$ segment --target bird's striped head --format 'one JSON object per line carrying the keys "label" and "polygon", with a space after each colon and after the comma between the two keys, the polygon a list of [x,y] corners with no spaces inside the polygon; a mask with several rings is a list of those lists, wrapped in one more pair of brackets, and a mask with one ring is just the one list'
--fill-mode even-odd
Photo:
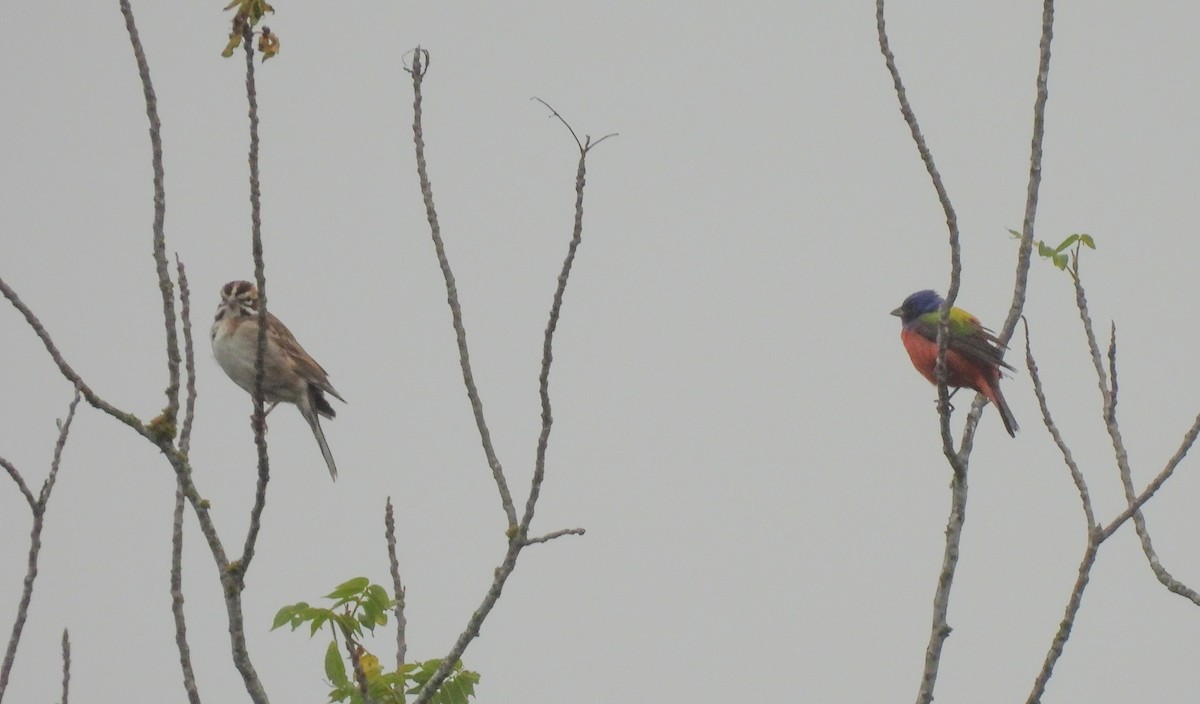
{"label": "bird's striped head", "polygon": [[259,299],[259,292],[253,283],[238,280],[229,282],[221,288],[221,300],[217,314],[217,320],[221,320],[226,315],[231,312],[240,315],[253,315],[257,314]]}
{"label": "bird's striped head", "polygon": [[931,312],[936,312],[944,302],[943,298],[933,290],[922,290],[912,294],[906,298],[900,307],[892,311],[891,314],[900,317],[903,324],[907,325],[922,316]]}

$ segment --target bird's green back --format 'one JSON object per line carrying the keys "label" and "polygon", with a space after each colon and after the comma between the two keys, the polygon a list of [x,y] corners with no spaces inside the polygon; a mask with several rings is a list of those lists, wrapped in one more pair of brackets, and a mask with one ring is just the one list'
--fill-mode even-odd
{"label": "bird's green back", "polygon": [[[963,337],[977,334],[982,328],[977,318],[961,308],[953,307],[948,312],[948,333],[953,337]],[[929,325],[936,332],[939,316],[937,310],[923,315],[919,319],[923,325]]]}

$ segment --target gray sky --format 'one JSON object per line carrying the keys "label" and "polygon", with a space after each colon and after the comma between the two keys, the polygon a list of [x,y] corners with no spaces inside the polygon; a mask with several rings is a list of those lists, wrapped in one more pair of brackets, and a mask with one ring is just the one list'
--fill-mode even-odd
{"label": "gray sky", "polygon": [[[504,549],[504,519],[464,395],[445,296],[416,185],[405,52],[420,43],[432,53],[424,116],[431,174],[490,428],[516,494],[525,496],[539,423],[536,381],[547,308],[570,234],[576,152],[567,132],[529,97],[549,100],[581,134],[621,133],[590,156],[583,244],[567,292],[551,380],[556,421],[535,532],[582,525],[589,534],[528,549],[465,664],[482,674],[480,702],[751,701],[905,702],[917,691],[949,499],[931,387],[911,369],[889,312],[912,290],[948,285],[945,220],[896,107],[868,3],[412,3],[281,0],[270,22],[283,51],[258,72],[269,302],[349,401],[325,427],[342,476],[332,485],[308,429],[293,408],[271,415],[272,479],[263,532],[244,598],[254,662],[275,702],[323,702],[322,641],[268,628],[278,606],[316,597],[356,574],[388,581],[381,518],[386,495],[396,502],[412,658],[443,656],[483,595]],[[1121,415],[1138,485],[1160,469],[1197,412],[1200,384],[1194,369],[1198,114],[1195,2],[1160,2],[1144,9],[1110,3],[1064,4],[1057,15],[1038,237],[1056,242],[1071,232],[1091,232],[1101,247],[1084,261],[1092,313],[1102,334],[1112,319],[1120,331]],[[151,256],[151,172],[142,93],[117,3],[13,4],[6,9],[0,141],[1,274],[37,312],[67,358],[107,400],[148,420],[163,406],[162,325]],[[38,584],[9,693],[13,703],[56,698],[61,628],[72,630],[72,701],[184,700],[168,607],[169,528],[175,475],[144,441],[99,412],[80,410],[47,518]],[[220,3],[134,3],[158,96],[166,151],[168,248],[184,258],[193,290],[200,397],[191,459],[226,545],[241,545],[255,479],[248,397],[217,368],[205,339],[222,283],[251,276],[243,61],[219,58],[229,23]],[[1064,608],[1085,541],[1078,495],[1041,423],[1021,354],[1011,356],[1021,371],[1003,387],[1023,430],[1013,441],[986,408],[972,466],[970,507],[938,700],[1006,703],[1026,697]],[[964,282],[958,303],[997,327],[1008,307],[1026,184],[1040,4],[998,2],[895,4],[889,15],[892,46],[963,227]],[[1157,584],[1129,528],[1103,547],[1074,633],[1048,692],[1049,701],[1189,701],[1199,687],[1196,608]],[[1123,501],[1067,276],[1036,261],[1026,311],[1056,417],[1090,481],[1100,518],[1112,517]],[[0,452],[39,486],[71,391],[22,319],[6,304],[0,312]],[[213,564],[189,513],[185,569],[191,642],[205,701],[241,701]],[[1199,585],[1194,509],[1200,478],[1187,461],[1146,513],[1161,558],[1186,584]],[[0,489],[0,630],[6,638],[24,574],[29,512],[8,480]],[[385,661],[391,657],[389,628],[374,643]]]}

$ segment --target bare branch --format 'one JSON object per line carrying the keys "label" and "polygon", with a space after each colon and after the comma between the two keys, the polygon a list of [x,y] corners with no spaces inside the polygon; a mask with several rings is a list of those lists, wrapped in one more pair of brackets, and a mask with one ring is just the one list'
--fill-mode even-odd
{"label": "bare branch", "polygon": [[547,108],[551,112],[551,116],[558,119],[570,132],[580,151],[584,151],[584,145],[579,139],[577,135],[569,123],[551,106],[541,98],[535,96],[530,99],[537,101]]}
{"label": "bare branch", "polygon": [[506,553],[499,567],[495,570],[492,584],[478,608],[473,613],[464,629],[449,652],[443,659],[441,664],[419,692],[413,704],[427,704],[447,677],[455,664],[462,656],[471,641],[478,637],[480,627],[500,597],[505,583],[515,567],[517,558],[524,545],[520,540],[510,539]]}
{"label": "bare branch", "polygon": [[1195,443],[1196,435],[1200,435],[1200,415],[1198,415],[1184,436],[1180,449],[1176,450],[1164,467],[1133,501],[1106,526],[1102,532],[1104,538],[1109,538],[1137,511],[1150,500],[1153,496],[1175,472],[1175,469]]}
{"label": "bare branch", "polygon": [[[1095,335],[1079,270],[1079,258],[1075,257],[1072,263],[1072,273],[1076,294],[1076,300],[1103,402],[1103,420],[1111,439],[1128,507],[1102,531],[1101,540],[1109,538],[1125,520],[1132,518],[1143,550],[1156,577],[1171,591],[1200,605],[1200,594],[1178,581],[1162,565],[1153,547],[1146,523],[1140,508],[1171,474],[1178,462],[1174,457],[1142,495],[1137,495],[1132,480],[1132,471],[1116,414],[1118,385],[1117,376],[1115,324],[1110,325],[1110,342],[1107,355],[1108,369],[1106,373],[1102,355]],[[1194,441],[1197,427],[1195,424],[1176,455],[1180,460]]]}
{"label": "bare branch", "polygon": [[1096,530],[1089,533],[1088,545],[1078,569],[1076,580],[1062,620],[1039,673],[1034,682],[1027,704],[1038,704],[1041,700],[1047,684],[1052,676],[1054,666],[1061,655],[1070,634],[1081,603],[1083,592],[1090,578],[1090,571],[1095,561],[1098,548],[1103,539]]}
{"label": "bare branch", "polygon": [[876,5],[877,30],[881,52],[893,81],[901,112],[929,175],[945,214],[948,229],[951,260],[951,278],[945,301],[939,311],[938,342],[938,355],[935,368],[938,388],[938,406],[944,453],[956,474],[964,473],[966,468],[954,449],[949,423],[951,410],[947,385],[947,371],[946,367],[948,316],[958,294],[961,276],[961,264],[960,241],[956,214],[942,179],[921,131],[915,113],[910,104],[887,37],[884,7],[884,0],[877,0]]}
{"label": "bare branch", "polygon": [[250,192],[252,223],[252,252],[255,264],[256,285],[259,291],[259,334],[257,342],[254,407],[252,423],[258,455],[258,481],[247,534],[241,559],[237,563],[228,564],[222,576],[228,617],[233,659],[251,698],[257,704],[267,704],[267,696],[249,656],[246,644],[240,594],[248,568],[253,556],[266,496],[266,485],[269,478],[263,399],[264,356],[267,313],[267,301],[262,254],[260,197],[258,155],[259,146],[257,105],[253,63],[253,34],[248,23],[242,27],[247,66],[246,86],[249,109],[250,143],[248,158],[250,171]]}
{"label": "bare branch", "polygon": [[90,405],[128,426],[141,435],[158,445],[158,440],[134,415],[120,410],[100,398],[92,390],[65,360],[46,330],[34,313],[4,281],[0,278],[0,291],[22,315],[35,333],[42,341],[52,359],[65,378],[78,388]]}
{"label": "bare branch", "polygon": [[[949,311],[955,301],[960,284],[961,266],[959,234],[955,212],[909,101],[888,40],[883,0],[876,0],[876,15],[879,44],[897,96],[901,112],[928,172],[946,217],[951,257],[951,280],[945,301],[939,311],[939,322],[937,335],[938,353],[935,367],[937,380],[939,421],[943,452],[953,471],[951,483],[951,508],[947,526],[943,562],[934,599],[934,610],[922,677],[917,700],[919,704],[927,704],[932,701],[943,645],[951,630],[947,621],[950,594],[957,565],[968,494],[967,473],[968,455],[961,455],[955,451],[949,423],[951,412],[947,382],[946,357],[947,353]],[[969,417],[975,418],[979,414],[974,409]]]}
{"label": "bare branch", "polygon": [[257,453],[258,477],[248,530],[236,577],[241,582],[254,556],[257,537],[261,527],[261,517],[265,507],[267,485],[269,481],[269,460],[267,448],[264,400],[265,358],[268,323],[268,312],[261,228],[261,206],[260,202],[258,112],[255,79],[253,33],[247,22],[242,28],[246,63],[246,87],[248,102],[250,140],[249,155],[251,216],[252,220],[252,253],[259,296],[257,346],[256,351],[252,425]]}
{"label": "bare branch", "polygon": [[1024,308],[1041,179],[1046,106],[1048,99],[1048,85],[1054,17],[1054,0],[1044,0],[1041,36],[1039,42],[1039,59],[1034,108],[1029,177],[1027,187],[1027,197],[1017,264],[1013,297],[1008,316],[999,336],[1002,343],[1007,344],[1013,333]]}
{"label": "bare branch", "polygon": [[194,412],[197,395],[195,380],[195,359],[190,309],[190,293],[184,265],[176,253],[177,273],[179,281],[181,308],[181,321],[183,328],[185,370],[187,379],[184,415],[179,436],[179,450],[185,456],[189,453],[191,432],[194,419]]}
{"label": "bare branch", "polygon": [[[30,547],[27,560],[27,570],[17,612],[3,662],[0,666],[0,702],[6,690],[31,601],[34,583],[37,575],[45,513],[61,462],[62,454],[77,407],[81,399],[81,390],[77,387],[66,418],[58,424],[59,431],[49,472],[36,501],[31,503],[33,519],[30,534]],[[4,460],[5,467],[14,478],[20,480],[15,468]],[[19,481],[24,493],[30,495],[23,482]]]}
{"label": "bare branch", "polygon": [[[532,521],[544,476],[547,449],[553,421],[549,389],[549,378],[553,357],[553,338],[556,330],[571,269],[582,238],[584,191],[586,180],[586,158],[590,147],[581,147],[577,168],[575,210],[572,238],[558,278],[558,282],[553,296],[543,342],[543,356],[539,380],[539,393],[542,410],[541,416],[542,424],[537,443],[534,472],[522,522],[517,540],[525,540]],[[546,107],[551,107],[539,99]]]}
{"label": "bare branch", "polygon": [[49,475],[44,483],[38,498],[39,510],[44,511],[57,476],[70,427],[78,405],[81,399],[81,391],[76,387],[73,399],[69,405],[68,412],[65,420],[57,422],[59,433],[54,449]]}
{"label": "bare branch", "polygon": [[27,572],[24,580],[22,593],[3,663],[0,667],[0,701],[6,690],[30,604],[34,582],[37,575],[37,567],[41,544],[41,534],[44,514],[39,510],[35,510],[30,537],[30,546],[27,562]]}
{"label": "bare branch", "polygon": [[921,683],[917,701],[926,704],[932,701],[932,693],[936,683],[942,648],[952,630],[948,623],[949,600],[957,565],[968,497],[967,472],[952,474],[951,483],[951,507],[947,525],[942,567],[939,573],[934,599],[934,605],[930,636],[927,646]]}
{"label": "bare branch", "polygon": [[560,537],[568,535],[585,535],[586,531],[584,528],[571,528],[567,529],[561,529],[538,537],[525,539],[525,546],[541,543],[545,543]]}
{"label": "bare branch", "polygon": [[0,290],[21,313],[41,340],[63,375],[73,383],[89,404],[123,423],[148,440],[160,450],[172,467],[187,499],[195,511],[201,530],[218,568],[225,597],[235,664],[242,675],[252,699],[257,704],[266,704],[267,697],[249,661],[246,649],[240,599],[240,583],[235,577],[212,520],[207,502],[199,493],[191,478],[192,471],[189,462],[168,440],[153,433],[134,416],[118,409],[97,396],[65,360],[38,319],[9,286],[0,279]]}
{"label": "bare branch", "polygon": [[0,457],[0,466],[4,467],[9,475],[17,485],[19,490],[25,498],[28,504],[32,510],[36,510],[36,500],[29,489],[16,467],[4,458]]}
{"label": "bare branch", "polygon": [[1143,506],[1172,475],[1178,465],[1186,455],[1200,434],[1200,416],[1199,414],[1187,432],[1180,446],[1164,468],[1130,504],[1108,524],[1103,528],[1102,535],[1105,540],[1117,531],[1122,524]]}
{"label": "bare branch", "polygon": [[191,477],[192,470],[188,461],[168,440],[154,433],[131,414],[121,411],[96,395],[65,360],[38,319],[9,286],[0,279],[0,290],[26,319],[28,323],[41,340],[63,375],[73,383],[90,405],[123,423],[148,440],[159,449],[175,471],[177,479],[182,483],[184,494],[195,511],[201,530],[218,568],[225,596],[235,663],[238,667],[253,701],[257,704],[266,704],[267,697],[249,661],[246,649],[240,599],[240,583],[235,577],[210,515],[208,504],[196,489]]}
{"label": "bare branch", "polygon": [[396,661],[398,670],[404,665],[406,657],[406,628],[405,605],[405,589],[402,584],[396,550],[395,524],[391,500],[388,496],[385,512],[385,538],[387,543],[390,568],[393,584],[396,603],[394,610],[397,632],[397,646]]}
{"label": "bare branch", "polygon": [[417,167],[421,190],[437,258],[445,280],[449,306],[451,310],[464,381],[484,451],[498,489],[510,531],[517,527],[516,510],[499,460],[494,449],[471,367],[463,318],[454,277],[447,258],[442,238],[426,164],[422,120],[422,99],[421,86],[428,67],[429,53],[418,46],[413,53],[412,67],[406,70],[413,76],[414,106],[413,128]]}
{"label": "bare branch", "polygon": [[1084,477],[1073,457],[1071,452],[1052,418],[1044,392],[1037,365],[1032,354],[1028,323],[1022,315],[1025,328],[1026,366],[1030,373],[1035,393],[1045,424],[1061,453],[1080,494],[1088,532],[1097,528],[1089,490]]}
{"label": "bare branch", "polygon": [[169,274],[164,232],[165,210],[165,195],[161,125],[157,111],[157,100],[151,80],[148,63],[140,39],[129,0],[119,0],[134,54],[143,89],[151,141],[154,196],[153,253],[162,301],[168,362],[169,383],[166,390],[167,402],[166,417],[172,423],[179,414],[180,356],[177,337],[173,287]]}
{"label": "bare branch", "polygon": [[[876,15],[879,44],[894,85],[902,114],[932,181],[946,217],[951,259],[951,275],[945,303],[939,310],[938,351],[936,370],[940,424],[943,452],[955,473],[952,482],[952,504],[942,568],[934,601],[934,616],[918,702],[927,703],[932,701],[942,646],[950,631],[945,615],[957,560],[967,496],[966,476],[975,432],[984,404],[977,394],[965,423],[960,448],[955,452],[950,429],[950,410],[946,363],[949,312],[956,299],[961,279],[961,254],[956,215],[907,97],[887,36],[883,0],[876,0]],[[1034,135],[1032,141],[1031,174],[1027,195],[1025,231],[1018,260],[1013,306],[1003,331],[1002,340],[1008,341],[1023,307],[1033,226],[1041,171],[1041,151],[1053,10],[1052,0],[1046,0],[1038,81],[1038,97],[1035,103]]]}
{"label": "bare branch", "polygon": [[[181,488],[176,490],[172,529],[172,544],[170,582],[171,605],[176,633],[175,637],[183,678],[183,684],[190,704],[201,704],[191,659],[190,647],[187,640],[187,633],[182,586],[182,560],[183,538],[184,496]],[[181,288],[185,285],[181,278]]]}
{"label": "bare branch", "polygon": [[62,693],[61,704],[68,704],[68,700],[70,675],[70,644],[68,630],[64,628],[62,638],[62,656],[63,664]]}
{"label": "bare branch", "polygon": [[[1107,358],[1109,363],[1110,399],[1105,420],[1112,438],[1122,484],[1127,502],[1131,504],[1137,499],[1136,491],[1133,485],[1131,468],[1120,432],[1116,416],[1116,410],[1118,398],[1118,383],[1116,357],[1116,342],[1115,323],[1110,328],[1110,341]],[[1145,518],[1140,509],[1136,509],[1131,515],[1142,549],[1155,576],[1168,590],[1200,605],[1200,594],[1177,579],[1164,567],[1153,546]]]}
{"label": "bare branch", "polygon": [[571,126],[567,126],[580,149],[580,155],[576,178],[576,195],[573,233],[554,294],[543,342],[543,359],[538,383],[542,409],[542,427],[539,434],[534,471],[524,513],[518,525],[515,519],[515,511],[498,462],[494,458],[478,398],[471,380],[464,333],[452,276],[444,253],[425,164],[421,120],[421,83],[424,73],[421,67],[421,58],[426,55],[419,47],[414,54],[411,72],[414,85],[414,136],[417,147],[418,171],[437,254],[445,277],[458,340],[464,375],[479,429],[500,490],[505,510],[510,517],[509,542],[503,561],[495,571],[492,585],[440,666],[420,690],[414,704],[427,704],[445,680],[472,640],[478,636],[480,626],[496,603],[522,549],[529,543],[527,538],[544,478],[546,453],[553,419],[549,396],[549,374],[553,359],[552,345],[570,272],[582,235],[583,201],[586,170],[586,156],[593,144],[589,138],[581,144]]}
{"label": "bare branch", "polygon": [[1110,322],[1110,340],[1107,357],[1109,366],[1110,389],[1111,395],[1111,402],[1109,406],[1106,422],[1115,422],[1116,412],[1116,408],[1118,401],[1118,385],[1116,361],[1116,341],[1115,322]]}

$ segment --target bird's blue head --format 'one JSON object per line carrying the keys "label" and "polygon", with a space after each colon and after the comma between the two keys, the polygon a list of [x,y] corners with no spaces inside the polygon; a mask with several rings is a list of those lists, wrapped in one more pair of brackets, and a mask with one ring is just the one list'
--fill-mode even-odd
{"label": "bird's blue head", "polygon": [[907,297],[899,308],[894,310],[890,313],[901,318],[902,324],[907,325],[921,316],[931,312],[936,312],[945,300],[939,294],[932,290],[923,290],[914,293]]}

